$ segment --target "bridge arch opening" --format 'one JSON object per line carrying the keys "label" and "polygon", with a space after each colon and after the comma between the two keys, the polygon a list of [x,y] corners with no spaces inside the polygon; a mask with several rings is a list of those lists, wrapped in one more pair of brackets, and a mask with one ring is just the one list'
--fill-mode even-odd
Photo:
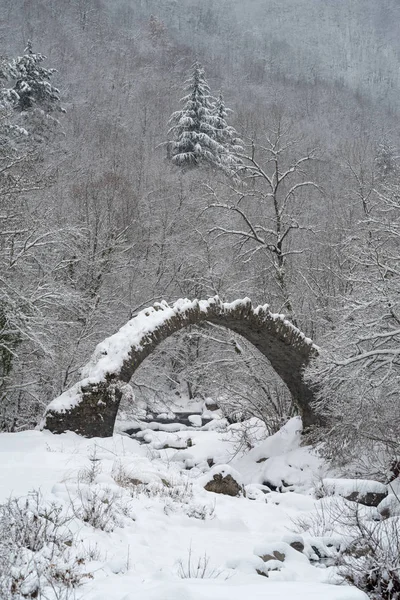
{"label": "bridge arch opening", "polygon": [[230,422],[256,417],[264,421],[268,431],[275,432],[284,421],[285,416],[293,415],[293,404],[289,390],[271,366],[267,358],[243,337],[226,328],[205,322],[198,325],[191,325],[175,333],[159,344],[137,369],[129,383],[124,388],[117,418],[117,428],[124,431],[124,421],[153,420],[155,415],[169,414],[170,419],[174,413],[198,412],[205,402],[214,407],[218,405],[222,413]]}
{"label": "bridge arch opening", "polygon": [[50,403],[44,416],[43,427],[55,433],[61,433],[70,430],[86,437],[107,437],[113,434],[114,425],[122,393],[122,386],[129,382],[136,370],[161,342],[189,325],[207,322],[226,328],[242,336],[262,353],[269,361],[272,367],[288,388],[303,420],[303,425],[307,428],[317,423],[317,417],[313,409],[314,390],[304,381],[304,369],[318,351],[313,342],[283,316],[271,313],[267,305],[254,307],[248,298],[225,304],[217,297],[206,300],[179,300],[172,305],[162,302],[142,311],[125,325],[115,334],[98,344],[90,360],[82,371],[83,379]]}

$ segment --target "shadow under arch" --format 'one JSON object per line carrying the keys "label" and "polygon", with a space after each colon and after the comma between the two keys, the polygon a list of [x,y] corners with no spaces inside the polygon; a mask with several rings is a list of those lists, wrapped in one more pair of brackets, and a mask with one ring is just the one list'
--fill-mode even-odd
{"label": "shadow under arch", "polygon": [[307,428],[320,422],[311,405],[316,391],[303,380],[304,369],[312,358],[318,354],[318,347],[282,315],[272,314],[267,305],[254,307],[248,298],[224,304],[217,296],[206,300],[194,300],[180,299],[172,305],[162,302],[143,310],[116,333],[99,344],[89,362],[82,371],[83,379],[50,403],[43,418],[42,427],[58,434],[70,430],[86,437],[107,437],[112,435],[124,384],[130,381],[133,374],[146,357],[164,340],[187,326],[207,322],[227,328],[241,335],[256,347],[269,361],[272,367],[287,386],[303,420],[303,426]]}

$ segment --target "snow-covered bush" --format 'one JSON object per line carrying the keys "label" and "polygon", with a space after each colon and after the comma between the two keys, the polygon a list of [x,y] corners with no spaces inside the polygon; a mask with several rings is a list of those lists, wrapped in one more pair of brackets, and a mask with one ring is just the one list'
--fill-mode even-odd
{"label": "snow-covered bush", "polygon": [[334,513],[331,509],[331,505],[323,501],[316,505],[316,510],[304,516],[298,517],[294,520],[295,530],[299,532],[308,534],[309,536],[317,538],[321,537],[334,535],[336,531],[335,525],[336,519]]}
{"label": "snow-covered bush", "polygon": [[86,560],[76,550],[74,537],[69,528],[71,518],[59,504],[45,502],[39,492],[35,491],[24,498],[11,498],[0,506],[0,596],[2,600],[8,600],[24,598],[47,598],[47,590],[52,589],[55,598],[66,599],[70,597],[70,591],[80,585],[83,579],[91,576],[81,570]]}
{"label": "snow-covered bush", "polygon": [[133,519],[129,502],[123,495],[110,489],[95,484],[91,486],[80,486],[77,497],[72,501],[72,508],[74,515],[85,523],[95,528],[104,531],[111,532],[117,527],[123,526],[123,522],[125,517]]}
{"label": "snow-covered bush", "polygon": [[186,510],[186,514],[189,518],[193,518],[201,520],[205,520],[214,518],[215,514],[215,503],[211,505],[209,504],[203,504],[194,502],[188,504]]}
{"label": "snow-covered bush", "polygon": [[[168,515],[175,513],[185,514],[190,518],[202,520],[213,519],[215,511],[215,502],[203,502],[196,500],[193,490],[193,484],[186,478],[179,478],[176,480],[168,480],[163,477],[158,477],[152,481],[144,482],[133,475],[120,461],[114,464],[112,472],[113,480],[121,487],[128,491],[131,498],[137,499],[144,496],[162,504],[164,513]],[[143,479],[148,479],[148,476]]]}
{"label": "snow-covered bush", "polygon": [[234,455],[243,453],[253,449],[265,439],[269,433],[265,426],[264,422],[257,418],[248,418],[240,422],[229,425],[229,436],[234,444]]}
{"label": "snow-covered bush", "polygon": [[380,520],[375,509],[336,497],[328,497],[321,500],[316,512],[297,520],[297,529],[308,534],[308,542],[319,557],[324,556],[320,549],[326,547],[330,551],[325,553],[338,567],[338,572],[346,580],[367,594],[373,600],[400,600],[400,518],[396,516]]}
{"label": "snow-covered bush", "polygon": [[128,489],[131,497],[136,498],[134,497],[146,496],[150,498],[169,499],[175,502],[188,502],[193,496],[192,485],[187,481],[181,481],[174,483],[164,479],[147,483],[142,482],[126,475],[126,476],[119,479],[117,477],[116,482],[122,487]]}
{"label": "snow-covered bush", "polygon": [[353,514],[353,526],[356,536],[343,555],[343,564],[340,570],[347,580],[358,588],[367,593],[372,600],[398,600],[400,596],[400,522],[398,517],[393,517],[379,522],[367,521],[361,518],[356,509]]}

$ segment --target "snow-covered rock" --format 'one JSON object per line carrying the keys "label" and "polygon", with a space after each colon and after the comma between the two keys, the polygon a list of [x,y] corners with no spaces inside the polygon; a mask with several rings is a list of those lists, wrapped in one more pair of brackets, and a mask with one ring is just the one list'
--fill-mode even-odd
{"label": "snow-covered rock", "polygon": [[308,559],[284,541],[283,541],[273,543],[269,542],[258,544],[254,549],[254,554],[259,557],[265,562],[273,561],[277,560],[283,563],[288,558],[292,560],[299,560],[308,564]]}
{"label": "snow-covered rock", "polygon": [[373,480],[357,479],[340,479],[324,478],[320,487],[321,495],[334,496],[341,496],[347,500],[374,507],[378,506],[388,494],[387,487],[385,484]]}
{"label": "snow-covered rock", "polygon": [[396,517],[400,516],[400,500],[398,496],[394,493],[390,493],[378,504],[377,509],[380,516],[384,519],[396,516]]}
{"label": "snow-covered rock", "polygon": [[301,553],[303,553],[305,546],[303,537],[300,535],[292,534],[288,534],[283,537],[282,541],[288,544],[295,550]]}
{"label": "snow-covered rock", "polygon": [[250,556],[242,557],[231,560],[227,562],[227,567],[235,570],[245,574],[253,574],[255,571],[258,575],[262,575],[268,578],[268,573],[271,569],[260,557],[253,555],[254,556]]}
{"label": "snow-covered rock", "polygon": [[218,404],[214,399],[210,398],[206,398],[205,403],[205,410],[208,411],[213,412],[219,409],[219,405]]}
{"label": "snow-covered rock", "polygon": [[188,418],[189,422],[194,426],[197,427],[201,427],[202,425],[202,417],[199,415],[189,415]]}
{"label": "snow-covered rock", "polygon": [[231,496],[237,496],[242,493],[244,493],[244,490],[241,476],[236,470],[226,465],[217,465],[210,470],[206,475],[201,478],[201,482],[205,490],[211,492],[218,494],[223,494]]}

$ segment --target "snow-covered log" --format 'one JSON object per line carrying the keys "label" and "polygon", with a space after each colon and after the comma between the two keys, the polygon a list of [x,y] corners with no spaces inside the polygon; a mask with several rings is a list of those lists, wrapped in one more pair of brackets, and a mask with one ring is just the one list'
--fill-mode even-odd
{"label": "snow-covered log", "polygon": [[267,357],[274,369],[288,387],[303,419],[304,426],[308,427],[317,421],[311,405],[313,390],[303,381],[303,371],[312,356],[317,355],[318,349],[306,336],[282,315],[270,313],[268,305],[253,307],[251,301],[247,298],[224,304],[217,296],[206,300],[196,300],[180,299],[171,306],[164,301],[140,312],[116,333],[99,344],[87,365],[82,370],[83,379],[50,403],[44,416],[43,427],[55,433],[60,433],[70,430],[87,437],[111,437],[124,383],[129,381],[137,368],[156,346],[171,335],[187,326],[207,321],[227,328],[245,337]]}

